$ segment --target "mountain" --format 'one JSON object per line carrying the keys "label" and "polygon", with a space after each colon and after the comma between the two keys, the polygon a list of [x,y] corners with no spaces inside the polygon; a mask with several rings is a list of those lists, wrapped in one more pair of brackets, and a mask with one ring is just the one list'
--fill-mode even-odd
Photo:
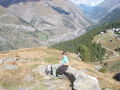
{"label": "mountain", "polygon": [[89,13],[91,13],[91,11],[94,7],[95,6],[90,6],[85,4],[81,4],[79,5],[83,13],[88,17],[89,17]]}
{"label": "mountain", "polygon": [[[113,12],[115,11],[113,10],[117,11],[114,9],[118,9],[120,6],[120,0],[106,0],[104,1],[98,5],[91,9],[88,10],[87,14],[85,13],[87,16],[93,20],[98,22],[99,21],[105,17],[107,17],[107,15],[111,14]],[[90,10],[90,12],[88,11]]]}
{"label": "mountain", "polygon": [[1,39],[0,40],[1,43],[0,44],[1,50],[6,50],[27,47],[47,46],[59,42],[72,39],[81,35],[85,33],[86,32],[85,28],[91,25],[90,21],[82,14],[80,9],[71,2],[68,0],[57,0],[59,1],[53,0],[1,0],[0,3],[0,35]]}
{"label": "mountain", "polygon": [[[97,14],[96,13],[96,18],[98,18],[100,19],[99,20],[105,17],[111,13],[114,12],[112,11],[120,7],[120,0],[106,0],[100,4],[96,7],[96,9],[97,7],[96,12],[100,12]],[[98,17],[102,17],[100,18]]]}
{"label": "mountain", "polygon": [[120,7],[117,8],[113,10],[106,16],[99,21],[101,23],[109,22],[114,21],[120,20],[120,12],[119,14],[120,10]]}

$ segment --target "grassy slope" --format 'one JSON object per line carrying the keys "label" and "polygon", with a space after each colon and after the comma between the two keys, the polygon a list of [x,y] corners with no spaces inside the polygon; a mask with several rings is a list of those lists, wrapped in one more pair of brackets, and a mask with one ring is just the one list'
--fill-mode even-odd
{"label": "grassy slope", "polygon": [[[109,31],[105,34],[101,35],[96,35],[93,40],[93,42],[97,42],[101,37],[102,39],[98,42],[100,43],[104,46],[108,48],[113,51],[115,50],[113,49],[116,49],[119,45],[120,47],[120,39],[115,39],[115,36],[111,33],[113,32]],[[107,68],[110,72],[119,72],[120,70],[120,59],[119,61],[120,57],[120,56],[118,56],[116,57],[114,53],[110,51],[107,51],[108,59],[103,62],[107,62],[108,63]],[[120,54],[119,52],[115,52],[119,54]],[[109,41],[112,40],[112,42]]]}
{"label": "grassy slope", "polygon": [[50,47],[61,50],[66,50],[72,52],[77,52],[77,50],[80,44],[85,44],[93,39],[94,36],[100,32],[105,30],[107,28],[105,27],[104,27],[100,28],[102,27],[99,27],[95,28],[91,31],[90,31],[83,35],[75,39],[64,42],[56,44]]}
{"label": "grassy slope", "polygon": [[[0,70],[0,75],[2,79],[1,78],[0,85],[2,86],[10,88],[11,87],[16,85],[16,82],[17,84],[17,86],[15,87],[19,86],[23,86],[23,81],[19,81],[19,83],[18,84],[17,81],[17,80],[26,74],[31,73],[31,70],[39,65],[42,65],[55,64],[59,62],[59,58],[57,58],[61,55],[61,51],[56,50],[52,49],[44,48],[34,48],[30,49],[23,49],[12,51],[7,52],[3,53],[0,53],[0,58],[10,58],[8,57],[19,58],[23,60],[17,62],[17,64],[21,69],[17,71],[11,71],[13,72],[9,71],[3,72],[3,70]],[[105,73],[103,74],[98,72],[94,69],[94,65],[90,63],[86,63],[81,61],[80,60],[74,53],[68,53],[68,57],[70,58],[70,65],[71,65],[77,69],[87,69],[88,71],[87,73],[98,78],[99,81],[102,88],[109,87],[109,88],[113,88],[115,89],[120,88],[120,83],[116,82],[117,81],[112,80],[112,75],[114,74],[110,73]],[[40,82],[43,78],[40,76],[34,73],[32,73],[36,75],[34,76],[40,79]],[[24,84],[25,86],[34,85],[34,83],[25,83],[24,81]],[[40,86],[42,85],[43,87],[35,87],[37,88],[45,88],[43,84],[43,82],[42,81]],[[12,78],[12,82],[11,80],[11,77],[13,77],[15,78]],[[3,84],[6,83],[7,81],[7,83],[8,84]],[[6,75],[7,77],[7,78],[5,77]],[[6,62],[9,63],[11,62]],[[19,77],[18,75],[19,73]],[[8,83],[7,80],[8,81],[9,81]],[[10,87],[9,85],[10,83]],[[42,89],[44,90],[46,89]]]}
{"label": "grassy slope", "polygon": [[109,29],[114,27],[115,28],[119,28],[120,26],[120,20],[118,19],[119,20],[115,20],[111,22],[103,23],[102,23],[98,25],[93,26],[89,28],[88,27],[88,32],[85,34],[75,39],[60,43],[56,44],[50,47],[61,50],[66,50],[72,52],[76,52],[80,44],[86,44],[88,42],[93,40],[94,36],[95,36],[100,32],[105,31],[103,30]]}

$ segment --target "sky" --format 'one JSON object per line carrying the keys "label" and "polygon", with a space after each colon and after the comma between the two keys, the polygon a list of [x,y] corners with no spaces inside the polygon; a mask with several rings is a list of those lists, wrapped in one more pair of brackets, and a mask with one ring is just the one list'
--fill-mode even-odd
{"label": "sky", "polygon": [[73,3],[78,4],[86,4],[91,6],[95,6],[104,1],[105,0],[71,0]]}

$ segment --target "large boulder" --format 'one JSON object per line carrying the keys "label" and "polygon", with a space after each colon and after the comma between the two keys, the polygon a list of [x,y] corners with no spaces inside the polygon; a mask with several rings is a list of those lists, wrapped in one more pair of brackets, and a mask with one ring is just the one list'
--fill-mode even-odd
{"label": "large boulder", "polygon": [[23,79],[28,82],[31,82],[35,80],[35,77],[33,75],[29,74],[28,74],[26,75],[25,75]]}
{"label": "large boulder", "polygon": [[[91,76],[87,74],[80,70],[77,70],[70,66],[69,66],[65,74],[67,76],[71,83],[72,87],[73,90],[101,90],[101,89],[99,85],[97,78]],[[57,65],[52,65],[53,69],[54,77],[56,72],[57,71],[55,71],[57,67],[60,67]]]}
{"label": "large boulder", "polygon": [[74,73],[75,79],[75,81],[73,83],[73,88],[76,90],[101,90],[97,79],[95,77],[89,76],[89,75],[84,73],[80,71],[78,71],[75,75]]}
{"label": "large boulder", "polygon": [[[85,71],[81,70],[77,70],[74,68],[70,66],[69,66],[65,74],[65,76],[67,76],[71,83],[72,89],[73,90],[101,90],[101,89],[99,85],[99,83],[96,77],[91,76],[85,73]],[[44,76],[44,78],[46,78],[45,71],[46,66],[42,65],[39,66],[35,69],[34,69],[31,71],[39,73]],[[52,65],[52,73],[55,78],[56,76],[56,71],[57,69],[60,65],[55,64],[57,65]]]}
{"label": "large boulder", "polygon": [[6,64],[1,67],[1,68],[5,70],[14,70],[18,69],[18,66],[9,64]]}
{"label": "large boulder", "polygon": [[77,70],[72,67],[69,66],[65,74],[67,76],[71,83],[73,90],[101,90],[100,86],[99,85],[98,81],[96,77],[93,77],[87,74],[80,70]]}

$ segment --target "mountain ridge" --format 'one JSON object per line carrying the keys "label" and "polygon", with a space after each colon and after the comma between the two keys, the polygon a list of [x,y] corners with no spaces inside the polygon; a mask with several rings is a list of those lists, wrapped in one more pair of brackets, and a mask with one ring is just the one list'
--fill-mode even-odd
{"label": "mountain ridge", "polygon": [[[34,1],[28,0],[22,0],[27,2],[13,3],[9,5],[10,6],[4,8],[4,9],[9,11],[12,15],[13,17],[17,18],[18,22],[16,21],[13,20],[15,19],[9,20],[10,19],[12,18],[10,17],[7,18],[9,19],[4,23],[5,29],[6,27],[11,30],[8,31],[13,31],[14,35],[16,35],[16,29],[18,33],[19,31],[22,33],[21,36],[19,36],[21,34],[18,34],[18,35],[17,39],[12,38],[6,41],[13,41],[13,43],[9,42],[6,42],[11,46],[17,48],[20,46],[21,47],[27,47],[30,43],[30,47],[35,46],[46,46],[57,43],[63,41],[67,40],[72,39],[81,35],[85,33],[86,32],[85,28],[92,24],[90,22],[83,14],[82,14],[78,7],[76,7],[73,3],[68,0],[64,1],[65,0],[58,1],[52,0],[37,0],[33,2]],[[5,20],[5,18],[1,16],[1,20]],[[17,46],[16,47],[17,43],[15,42],[19,42],[19,45]],[[21,43],[25,42],[24,43],[26,42],[25,46]],[[8,39],[8,37],[11,34],[8,34],[7,38]],[[2,48],[3,46],[4,45],[0,45]],[[18,0],[13,0],[14,2]],[[1,28],[1,32],[2,30],[4,28]],[[17,30],[20,28],[21,28],[21,30]],[[15,23],[10,23],[10,22],[14,22]],[[3,26],[3,24],[1,21],[0,24],[1,22]],[[12,28],[8,27],[11,26]],[[9,25],[8,22],[8,20],[9,21]],[[20,37],[22,38],[20,39],[19,37]],[[26,43],[28,42],[29,44]],[[9,16],[9,14],[7,15]],[[7,31],[6,29],[5,31]],[[22,32],[23,31],[25,32]],[[78,32],[80,33],[77,33]]]}
{"label": "mountain ridge", "polygon": [[[120,5],[120,0],[106,0],[104,1],[98,5],[94,7],[93,8],[88,10],[87,14],[85,13],[83,14],[85,14],[90,18],[95,21],[98,22],[102,19],[104,19],[104,18],[108,16],[106,15],[109,15],[113,10],[117,9]],[[88,11],[91,10],[91,12]]]}

